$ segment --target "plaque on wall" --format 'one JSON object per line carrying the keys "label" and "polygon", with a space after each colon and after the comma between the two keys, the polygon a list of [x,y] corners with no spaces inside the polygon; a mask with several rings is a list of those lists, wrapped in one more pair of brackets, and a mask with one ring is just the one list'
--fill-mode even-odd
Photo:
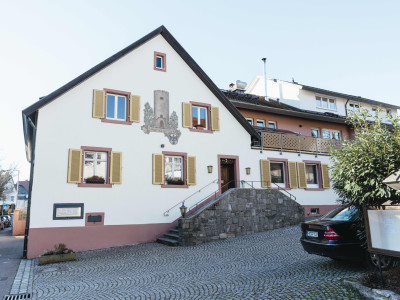
{"label": "plaque on wall", "polygon": [[84,204],[82,203],[55,203],[53,209],[53,218],[54,220],[77,219],[83,219],[84,208]]}

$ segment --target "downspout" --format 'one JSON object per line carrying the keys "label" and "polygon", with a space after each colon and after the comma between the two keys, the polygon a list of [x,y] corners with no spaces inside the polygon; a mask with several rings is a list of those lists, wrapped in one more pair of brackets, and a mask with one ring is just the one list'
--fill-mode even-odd
{"label": "downspout", "polygon": [[27,118],[28,122],[28,123],[32,128],[33,133],[32,138],[31,157],[30,178],[28,196],[28,203],[27,210],[26,223],[24,239],[23,256],[24,259],[28,258],[27,257],[28,238],[30,225],[30,217],[31,199],[33,180],[33,175],[35,159],[35,151],[36,133],[37,129],[36,127],[30,118]]}
{"label": "downspout", "polygon": [[349,100],[348,98],[345,104],[345,109],[346,119],[348,114],[347,111],[347,105],[349,101]]}

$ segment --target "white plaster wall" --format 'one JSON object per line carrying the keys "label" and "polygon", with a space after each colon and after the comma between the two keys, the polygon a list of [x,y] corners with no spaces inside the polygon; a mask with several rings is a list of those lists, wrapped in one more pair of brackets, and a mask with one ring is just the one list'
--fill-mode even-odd
{"label": "white plaster wall", "polygon": [[[31,219],[31,228],[78,226],[84,226],[84,220],[53,220],[53,203],[84,203],[85,212],[105,212],[105,225],[140,224],[173,222],[179,215],[179,209],[175,208],[167,218],[162,213],[180,201],[195,193],[185,204],[189,206],[213,192],[218,188],[216,184],[212,184],[198,194],[194,192],[218,178],[218,154],[239,156],[240,180],[260,181],[260,159],[267,157],[279,157],[279,152],[261,153],[250,148],[250,135],[208,89],[164,39],[159,35],[41,109],[39,113],[36,150],[35,170],[32,194]],[[107,188],[86,188],[67,183],[68,155],[69,148],[78,149],[82,146],[106,147],[122,153],[122,184]],[[104,88],[126,91],[141,96],[141,124],[127,125],[104,123],[97,119],[92,118],[92,90]],[[184,152],[197,157],[197,185],[186,188],[163,188],[159,185],[152,185],[152,154],[164,151]],[[175,111],[179,118],[179,128],[182,134],[177,145],[171,145],[163,133],[152,132],[146,135],[142,130],[144,104],[148,101],[153,108],[153,90],[169,90],[170,114]],[[182,126],[182,102],[204,102],[220,108],[220,131],[212,134],[192,132]],[[316,192],[299,191],[293,191],[300,203],[310,201],[333,204],[336,197],[332,191]],[[167,53],[167,72],[153,71],[153,61],[154,51]],[[283,157],[293,160],[313,159],[312,155],[285,154]],[[207,172],[207,165],[214,165],[213,174]],[[252,167],[251,175],[245,175],[245,167]]]}

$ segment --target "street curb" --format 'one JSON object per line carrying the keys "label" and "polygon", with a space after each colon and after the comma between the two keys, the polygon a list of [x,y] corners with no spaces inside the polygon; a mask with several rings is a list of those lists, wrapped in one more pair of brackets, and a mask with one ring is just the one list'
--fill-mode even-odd
{"label": "street curb", "polygon": [[386,300],[400,300],[400,295],[394,292],[388,290],[374,289],[365,286],[358,282],[348,280],[344,279],[343,283],[347,286],[358,291],[361,295],[367,299]]}

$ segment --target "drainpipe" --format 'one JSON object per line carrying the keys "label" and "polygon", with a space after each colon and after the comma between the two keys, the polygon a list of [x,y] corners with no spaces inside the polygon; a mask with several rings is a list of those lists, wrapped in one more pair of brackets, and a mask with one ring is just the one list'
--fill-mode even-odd
{"label": "drainpipe", "polygon": [[345,110],[346,118],[348,114],[347,111],[347,105],[349,101],[349,100],[348,98],[345,104]]}
{"label": "drainpipe", "polygon": [[264,63],[264,73],[265,89],[265,100],[268,101],[267,92],[267,84],[266,69],[266,58],[262,58],[262,60]]}
{"label": "drainpipe", "polygon": [[30,223],[30,217],[31,199],[33,180],[33,175],[35,159],[35,151],[36,133],[37,129],[36,127],[30,118],[27,118],[28,123],[32,128],[33,133],[32,138],[31,159],[30,175],[30,179],[28,195],[28,203],[26,221],[25,233],[24,237],[23,258],[26,259],[27,257],[27,253],[28,239]]}

